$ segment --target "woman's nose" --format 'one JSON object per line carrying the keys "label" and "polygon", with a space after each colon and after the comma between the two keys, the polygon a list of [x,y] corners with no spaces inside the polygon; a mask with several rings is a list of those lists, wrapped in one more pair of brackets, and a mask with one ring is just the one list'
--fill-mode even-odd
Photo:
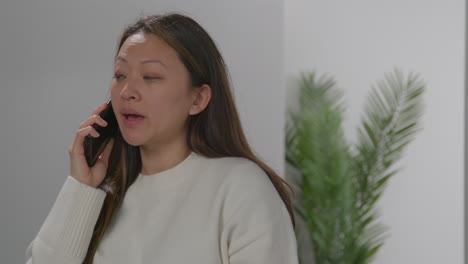
{"label": "woman's nose", "polygon": [[138,81],[135,79],[137,78],[129,77],[123,88],[121,92],[121,95],[122,99],[127,100],[135,100],[139,98],[140,96],[140,94],[138,88]]}

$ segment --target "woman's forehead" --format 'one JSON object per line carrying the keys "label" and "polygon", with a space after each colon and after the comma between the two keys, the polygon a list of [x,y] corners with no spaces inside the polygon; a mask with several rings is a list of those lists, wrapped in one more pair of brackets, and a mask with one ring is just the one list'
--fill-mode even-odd
{"label": "woman's forehead", "polygon": [[127,38],[127,41],[134,43],[141,43],[145,41],[147,37],[144,35],[146,34],[144,34],[140,32],[141,33],[136,33],[132,35]]}
{"label": "woman's forehead", "polygon": [[119,51],[119,53],[115,60],[115,63],[144,63],[142,64],[151,63],[157,63],[167,68],[172,60],[178,60],[178,57],[176,51],[160,38],[153,34],[147,34],[140,33],[129,36],[123,44]]}
{"label": "woman's forehead", "polygon": [[153,34],[145,34],[139,33],[130,36],[126,39],[120,49],[119,54],[126,53],[134,55],[138,55],[140,53],[151,52],[162,51],[167,52],[170,50],[174,50],[166,42],[157,36]]}

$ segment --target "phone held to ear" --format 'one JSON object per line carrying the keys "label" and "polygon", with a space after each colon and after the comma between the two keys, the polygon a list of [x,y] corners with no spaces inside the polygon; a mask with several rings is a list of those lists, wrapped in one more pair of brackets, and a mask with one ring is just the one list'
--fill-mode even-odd
{"label": "phone held to ear", "polygon": [[107,121],[108,125],[104,127],[100,126],[95,123],[91,126],[99,133],[99,137],[95,138],[90,135],[86,136],[84,142],[84,150],[87,163],[89,167],[93,167],[97,161],[100,155],[103,151],[105,147],[112,137],[114,137],[118,129],[118,125],[112,106],[111,100],[109,99],[107,107],[98,115],[106,121]]}

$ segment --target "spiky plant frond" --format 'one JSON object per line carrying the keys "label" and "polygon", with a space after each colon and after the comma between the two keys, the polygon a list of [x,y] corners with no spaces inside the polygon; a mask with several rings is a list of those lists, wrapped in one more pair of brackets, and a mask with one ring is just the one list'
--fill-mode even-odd
{"label": "spiky plant frond", "polygon": [[394,166],[402,156],[404,150],[413,139],[415,134],[420,128],[419,124],[422,113],[422,95],[425,89],[425,84],[420,78],[418,74],[410,73],[406,78],[400,70],[395,69],[393,73],[386,74],[384,80],[380,80],[372,89],[367,99],[361,125],[358,129],[358,141],[353,159],[352,171],[356,190],[356,203],[358,211],[358,216],[362,223],[359,229],[362,229],[363,237],[361,241],[361,246],[368,249],[366,254],[371,261],[377,251],[383,244],[385,227],[375,222],[379,215],[374,206],[381,196],[389,179],[400,170]]}
{"label": "spiky plant frond", "polygon": [[[287,134],[287,154],[286,159],[304,175],[301,190],[304,211],[299,212],[304,216],[311,238],[314,243],[314,255],[318,258],[324,260],[320,263],[346,263],[342,260],[348,259],[350,246],[340,237],[349,236],[352,230],[349,219],[350,211],[354,209],[349,202],[354,195],[351,182],[347,175],[349,168],[349,151],[344,136],[342,125],[342,117],[343,109],[341,105],[341,93],[336,88],[335,82],[330,78],[324,77],[317,79],[314,73],[302,75],[300,87],[299,113],[291,113],[292,118]],[[335,217],[339,215],[349,217]]]}
{"label": "spiky plant frond", "polygon": [[315,73],[302,73],[300,81],[299,110],[289,113],[290,119],[287,124],[286,141],[286,162],[297,170],[301,176],[299,197],[300,201],[295,205],[296,212],[305,220],[313,245],[316,264],[357,264],[370,263],[378,250],[383,244],[385,227],[377,221],[378,215],[375,204],[382,194],[386,181],[398,171],[392,168],[396,161],[401,158],[402,152],[411,140],[418,127],[418,121],[421,114],[421,101],[420,96],[424,90],[424,85],[417,75],[410,74],[406,80],[400,71],[395,70],[393,75],[389,74],[373,88],[365,108],[362,125],[358,131],[359,138],[354,150],[346,143],[342,127],[343,111],[342,92],[337,89],[335,81],[329,77],[317,77]]}

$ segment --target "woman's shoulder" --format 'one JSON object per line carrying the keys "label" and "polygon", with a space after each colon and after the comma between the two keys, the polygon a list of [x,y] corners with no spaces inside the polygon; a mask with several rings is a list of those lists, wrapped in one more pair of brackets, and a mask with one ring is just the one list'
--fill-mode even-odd
{"label": "woman's shoulder", "polygon": [[217,194],[222,195],[222,202],[224,225],[229,222],[233,225],[243,222],[264,226],[272,224],[275,221],[289,221],[288,213],[284,203],[268,175],[257,163],[246,158],[234,157],[225,157],[221,158],[210,159],[210,165],[207,170],[210,177],[207,179],[211,182],[217,182],[216,186]]}
{"label": "woman's shoulder", "polygon": [[211,181],[218,182],[226,191],[234,193],[237,195],[244,194],[252,194],[256,193],[262,195],[268,194],[276,196],[276,191],[269,177],[263,169],[255,162],[246,158],[240,157],[222,157],[220,158],[213,158],[207,159],[207,165],[205,169],[206,174],[210,175],[209,180]]}
{"label": "woman's shoulder", "polygon": [[212,164],[215,168],[229,170],[243,168],[256,169],[260,169],[260,167],[254,162],[246,158],[242,157],[221,157],[219,158],[212,158],[210,159]]}
{"label": "woman's shoulder", "polygon": [[221,175],[225,178],[233,178],[254,177],[258,177],[260,178],[264,176],[268,177],[261,167],[256,163],[246,158],[240,157],[222,157],[218,158],[211,158],[208,160],[208,164],[207,168],[212,172],[216,173],[218,176]]}

